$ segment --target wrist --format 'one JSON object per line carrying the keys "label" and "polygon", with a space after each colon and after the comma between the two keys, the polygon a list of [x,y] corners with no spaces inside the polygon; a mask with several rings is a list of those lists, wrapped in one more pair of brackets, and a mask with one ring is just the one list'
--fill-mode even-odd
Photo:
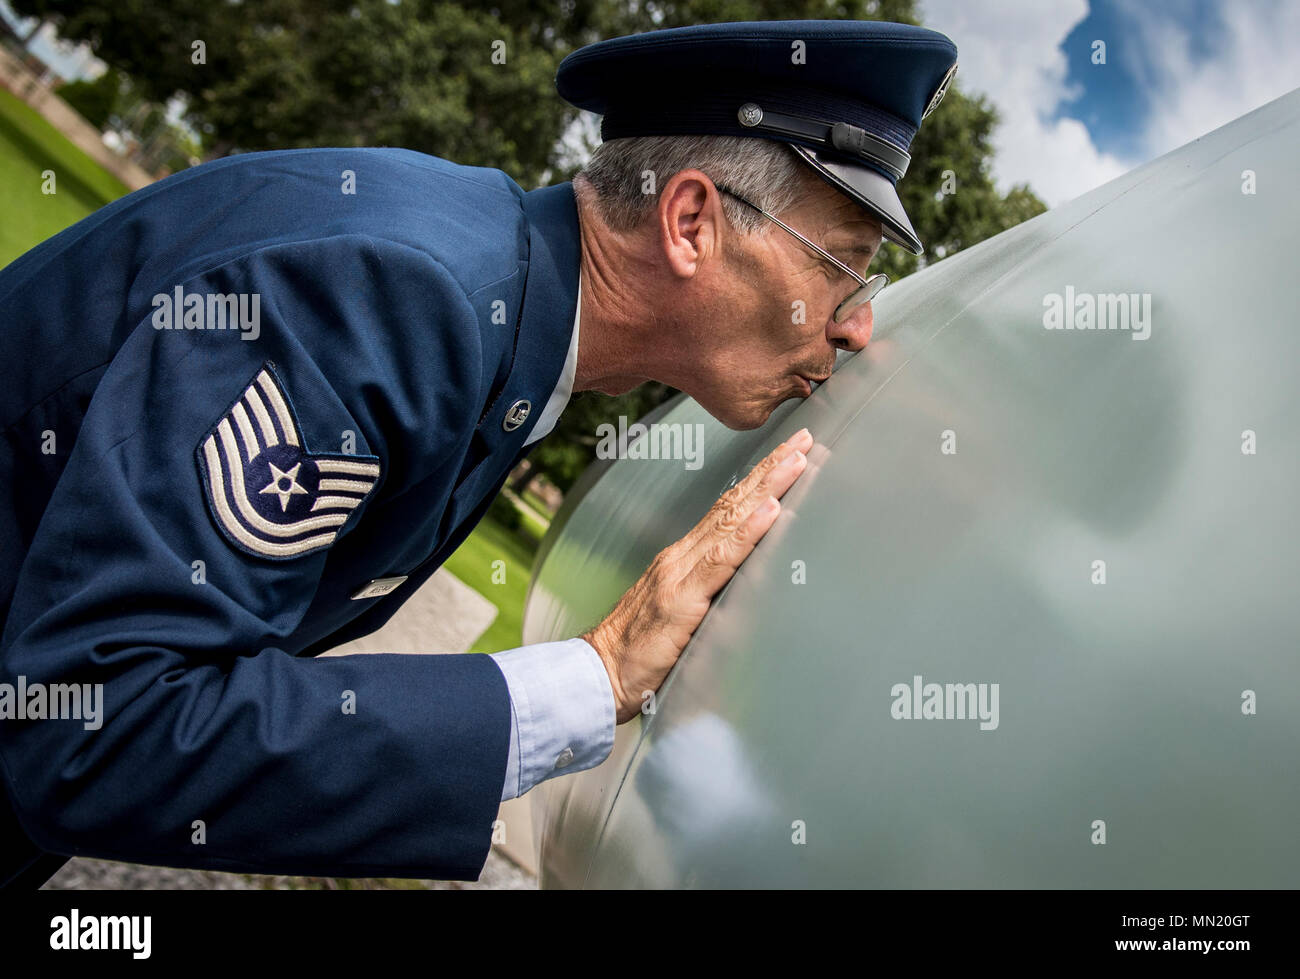
{"label": "wrist", "polygon": [[621,684],[612,644],[603,622],[580,636],[597,654],[605,668],[614,698],[616,724],[621,724],[630,719],[628,703]]}

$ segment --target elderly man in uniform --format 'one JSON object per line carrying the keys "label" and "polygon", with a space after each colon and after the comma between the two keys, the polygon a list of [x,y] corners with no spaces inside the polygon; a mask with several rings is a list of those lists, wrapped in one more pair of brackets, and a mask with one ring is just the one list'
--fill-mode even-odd
{"label": "elderly man in uniform", "polygon": [[[111,204],[26,254],[0,273],[0,318],[6,338],[0,459],[0,713],[0,882],[36,886],[69,855],[251,872],[477,878],[486,857],[498,804],[550,777],[599,765],[648,690],[657,690],[720,589],[778,517],[780,497],[801,473],[813,436],[798,432],[724,495],[687,537],[666,549],[605,619],[582,637],[492,654],[314,657],[382,625],[468,535],[513,467],[551,427],[574,390],[624,391],[650,377],[684,390],[730,428],[753,428],[830,374],[837,351],[861,350],[872,332],[870,299],[882,280],[864,274],[882,239],[921,251],[896,191],[917,126],[941,99],[957,55],[946,36],[904,24],[811,21],[712,25],[613,39],[574,52],[556,77],[562,96],[603,116],[603,143],[576,181],[524,193],[507,175],[391,148],[301,150],[232,157],[181,173]],[[32,691],[100,690],[103,714],[94,722],[48,716]]]}

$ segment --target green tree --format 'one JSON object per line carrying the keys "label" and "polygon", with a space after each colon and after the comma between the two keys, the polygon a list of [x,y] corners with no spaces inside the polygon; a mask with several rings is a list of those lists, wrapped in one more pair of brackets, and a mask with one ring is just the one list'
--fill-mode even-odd
{"label": "green tree", "polygon": [[114,69],[109,69],[97,79],[73,81],[58,87],[57,94],[93,125],[101,131],[109,127],[111,118],[118,112],[124,80],[122,74]]}
{"label": "green tree", "polygon": [[[127,73],[139,94],[159,104],[183,95],[190,124],[203,136],[208,154],[321,145],[399,145],[466,163],[503,169],[525,187],[570,177],[579,164],[561,143],[578,114],[553,92],[554,71],[565,54],[596,39],[658,28],[722,21],[793,19],[874,19],[918,23],[914,0],[696,0],[680,3],[663,0],[492,0],[484,7],[428,0],[170,0],[12,0],[17,12],[54,21],[65,38],[88,41],[103,60]],[[960,92],[960,77],[912,143],[913,162],[899,192],[932,261],[953,254],[1045,209],[1024,185],[999,194],[989,173],[996,113],[984,99]],[[593,456],[596,426],[621,414],[637,417],[673,393],[662,385],[646,385],[619,398],[581,394],[530,458],[565,490]],[[882,250],[876,266],[897,278],[916,270],[919,259],[893,247]]]}
{"label": "green tree", "polygon": [[64,38],[88,41],[99,57],[128,74],[144,97],[161,104],[178,95],[185,97],[190,125],[203,136],[210,157],[251,150],[331,145],[400,145],[474,165],[489,165],[508,171],[525,187],[539,182],[547,170],[557,140],[572,112],[553,93],[554,68],[570,45],[548,26],[555,14],[540,5],[507,4],[504,10],[521,19],[513,23],[490,11],[424,0],[260,0],[256,3],[203,0],[17,0],[18,12],[52,18]]}

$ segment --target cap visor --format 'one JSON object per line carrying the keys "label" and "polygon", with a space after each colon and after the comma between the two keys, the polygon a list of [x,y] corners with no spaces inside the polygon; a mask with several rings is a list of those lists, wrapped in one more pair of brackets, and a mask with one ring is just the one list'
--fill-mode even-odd
{"label": "cap visor", "polygon": [[791,144],[792,148],[829,183],[859,203],[882,223],[884,237],[918,255],[923,252],[923,247],[905,212],[895,186],[883,176],[872,169],[834,159],[803,146]]}

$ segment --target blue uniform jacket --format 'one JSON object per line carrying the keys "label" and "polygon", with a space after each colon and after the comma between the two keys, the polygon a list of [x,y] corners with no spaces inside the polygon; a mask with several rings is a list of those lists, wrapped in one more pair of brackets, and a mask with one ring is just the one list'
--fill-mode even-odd
{"label": "blue uniform jacket", "polygon": [[[0,800],[0,880],[40,882],[55,853],[248,872],[476,878],[486,858],[507,764],[511,706],[502,672],[487,655],[314,657],[327,648],[378,629],[474,528],[515,462],[563,368],[575,315],[579,262],[578,221],[570,183],[524,193],[507,175],[396,149],[326,149],[249,154],[198,166],[119,200],[37,247],[0,272],[0,425],[0,681],[13,691],[0,735],[5,800]],[[29,691],[61,684],[103,693],[101,725],[40,717]],[[351,598],[369,580],[404,574],[408,581],[385,597]]]}

